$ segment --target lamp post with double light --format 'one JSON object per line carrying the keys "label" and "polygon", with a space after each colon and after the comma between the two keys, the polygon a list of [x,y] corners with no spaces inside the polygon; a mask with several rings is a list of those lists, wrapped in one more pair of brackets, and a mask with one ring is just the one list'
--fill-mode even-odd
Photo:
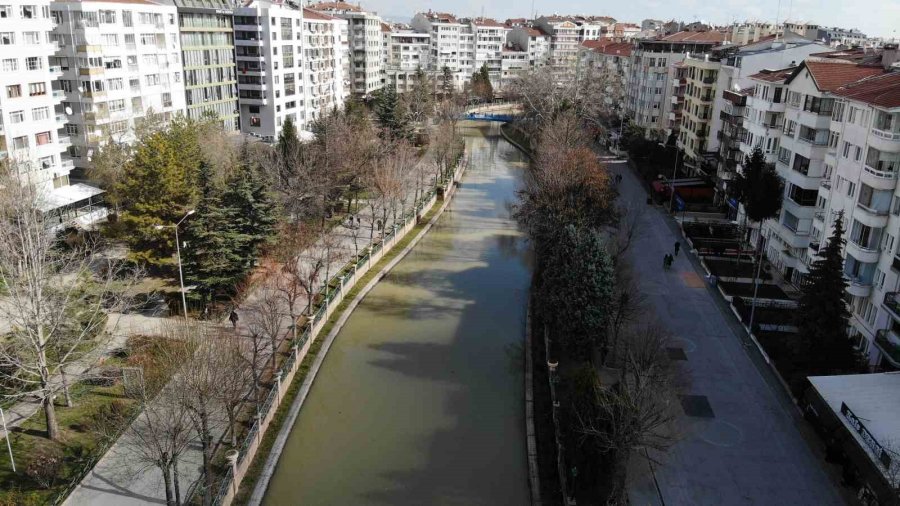
{"label": "lamp post with double light", "polygon": [[180,243],[178,230],[181,224],[191,215],[195,213],[195,210],[189,210],[184,216],[183,218],[173,225],[165,225],[159,224],[154,227],[157,230],[162,230],[166,228],[173,228],[175,232],[176,248],[179,275],[180,289],[183,306],[183,310],[185,318],[188,319],[185,290],[183,276],[182,264],[180,252]]}

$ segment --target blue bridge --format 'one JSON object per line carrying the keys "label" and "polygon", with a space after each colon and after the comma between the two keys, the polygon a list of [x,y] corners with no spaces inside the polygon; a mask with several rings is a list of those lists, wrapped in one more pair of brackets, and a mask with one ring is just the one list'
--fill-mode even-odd
{"label": "blue bridge", "polygon": [[518,116],[510,114],[488,113],[469,113],[463,115],[461,119],[477,121],[487,121],[502,122],[506,123],[514,121]]}

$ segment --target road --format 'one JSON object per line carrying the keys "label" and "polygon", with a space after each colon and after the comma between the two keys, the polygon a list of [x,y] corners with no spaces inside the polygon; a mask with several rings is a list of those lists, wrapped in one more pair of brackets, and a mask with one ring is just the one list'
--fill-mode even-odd
{"label": "road", "polygon": [[[682,357],[688,385],[679,395],[681,414],[676,423],[677,441],[666,455],[650,455],[661,461],[652,474],[646,459],[634,457],[631,465],[629,491],[633,504],[697,505],[844,505],[836,487],[825,471],[824,463],[816,457],[800,433],[800,415],[765,366],[751,357],[758,351],[746,345],[747,337],[716,292],[705,280],[705,274],[697,259],[683,248],[670,271],[662,270],[663,257],[681,237],[676,224],[658,207],[652,206],[644,214],[635,241],[626,254],[633,265],[640,288],[647,297],[648,311],[674,334],[671,357]],[[623,163],[613,163],[610,170],[624,177],[620,185],[620,199],[632,206],[645,206],[646,192],[638,177]]]}

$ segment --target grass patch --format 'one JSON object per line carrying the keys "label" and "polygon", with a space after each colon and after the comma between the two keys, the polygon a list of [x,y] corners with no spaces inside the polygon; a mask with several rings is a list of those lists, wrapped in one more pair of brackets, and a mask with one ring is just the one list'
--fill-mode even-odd
{"label": "grass patch", "polygon": [[303,359],[293,380],[278,408],[269,426],[241,484],[234,502],[236,504],[245,504],[249,499],[272,449],[274,442],[284,423],[288,413],[296,398],[314,362],[318,356],[326,336],[330,333],[334,326],[355,298],[384,267],[395,258],[412,242],[438,212],[441,203],[436,204],[425,214],[418,224],[414,227],[384,256],[362,276],[344,298],[322,328]]}
{"label": "grass patch", "polygon": [[[751,283],[739,283],[723,281],[719,283],[725,293],[732,296],[751,297],[754,295],[754,285]],[[759,284],[756,294],[758,298],[770,299],[791,300],[789,296],[777,285],[769,284]]]}

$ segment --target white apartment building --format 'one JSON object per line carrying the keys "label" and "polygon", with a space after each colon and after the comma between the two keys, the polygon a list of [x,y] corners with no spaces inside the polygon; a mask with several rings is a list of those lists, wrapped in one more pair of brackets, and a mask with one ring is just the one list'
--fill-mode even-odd
{"label": "white apartment building", "polygon": [[415,74],[420,69],[427,72],[433,71],[431,60],[431,36],[427,33],[421,33],[410,30],[403,29],[386,33],[387,46],[386,73],[386,85],[393,86],[399,92],[408,91],[412,87]]}
{"label": "white apartment building", "polygon": [[349,48],[350,52],[349,69],[350,88],[352,93],[362,96],[368,96],[383,87],[384,67],[382,20],[377,14],[365,11],[359,6],[339,1],[337,2],[325,2],[312,5],[310,9],[343,19],[348,21]]}
{"label": "white apartment building", "polygon": [[286,118],[290,117],[299,130],[309,130],[312,121],[328,108],[342,104],[344,96],[343,53],[339,26],[348,22],[288,4],[275,3],[264,0],[255,0],[235,10],[235,39],[241,121],[241,131],[274,142]]}
{"label": "white apartment building", "polygon": [[61,67],[50,64],[57,47],[49,38],[53,25],[49,1],[36,1],[27,3],[19,2],[0,6],[0,66],[0,159],[8,159],[19,175],[23,183],[35,186],[42,200],[41,205],[55,229],[75,224],[89,226],[106,216],[106,209],[93,207],[102,191],[83,184],[70,185],[69,176],[73,164],[63,153],[71,141],[65,133],[66,117],[62,103],[65,96],[63,92],[53,89],[53,81],[63,73]]}
{"label": "white apartment building", "polygon": [[684,102],[685,81],[679,78],[682,63],[688,54],[705,53],[724,41],[724,34],[716,31],[682,31],[667,36],[636,41],[631,54],[630,74],[626,88],[625,111],[635,124],[645,130],[647,135],[663,137],[675,131],[680,123],[680,117]]}
{"label": "white apartment building", "polygon": [[89,166],[91,157],[98,146],[106,142],[131,142],[134,138],[134,127],[150,110],[166,119],[185,111],[185,91],[177,12],[174,5],[161,5],[139,0],[116,0],[83,2],[67,1],[51,3],[51,14],[56,25],[51,38],[58,46],[55,59],[62,71],[58,86],[67,94],[62,108],[68,115],[66,130],[71,140],[69,154],[76,168],[83,169]]}
{"label": "white apartment building", "polygon": [[475,47],[473,73],[479,71],[483,65],[487,67],[490,80],[493,87],[498,90],[501,86],[502,64],[502,54],[506,41],[507,28],[496,20],[485,18],[474,18],[470,24],[474,37],[474,43]]}
{"label": "white apartment building", "polygon": [[461,90],[470,79],[475,70],[475,44],[474,35],[470,24],[462,22],[451,14],[430,11],[416,14],[412,20],[411,27],[418,32],[429,34],[431,46],[431,61],[435,72],[440,74],[445,67],[450,69],[454,76],[454,81],[457,88]]}
{"label": "white apartment building", "polygon": [[831,93],[834,102],[829,131],[830,142],[825,155],[825,183],[819,188],[819,200],[811,231],[810,256],[830,237],[836,213],[843,211],[845,230],[844,272],[849,281],[851,336],[857,337],[859,349],[868,354],[872,366],[881,369],[900,369],[900,240],[900,189],[897,184],[900,173],[900,71],[871,76],[833,89]]}
{"label": "white apartment building", "polygon": [[541,68],[548,64],[549,58],[550,36],[536,28],[519,26],[512,29],[507,35],[507,42],[510,47],[519,51],[526,52],[528,56],[528,64],[531,69]]}
{"label": "white apartment building", "polygon": [[506,49],[501,52],[501,72],[499,86],[495,87],[495,91],[502,92],[523,73],[528,71],[530,67],[529,62],[529,54],[524,51]]}
{"label": "white apartment building", "polygon": [[557,80],[561,82],[567,82],[573,80],[575,76],[578,51],[580,44],[580,27],[568,17],[550,16],[536,19],[533,25],[550,36],[549,45],[548,63],[552,68]]}

